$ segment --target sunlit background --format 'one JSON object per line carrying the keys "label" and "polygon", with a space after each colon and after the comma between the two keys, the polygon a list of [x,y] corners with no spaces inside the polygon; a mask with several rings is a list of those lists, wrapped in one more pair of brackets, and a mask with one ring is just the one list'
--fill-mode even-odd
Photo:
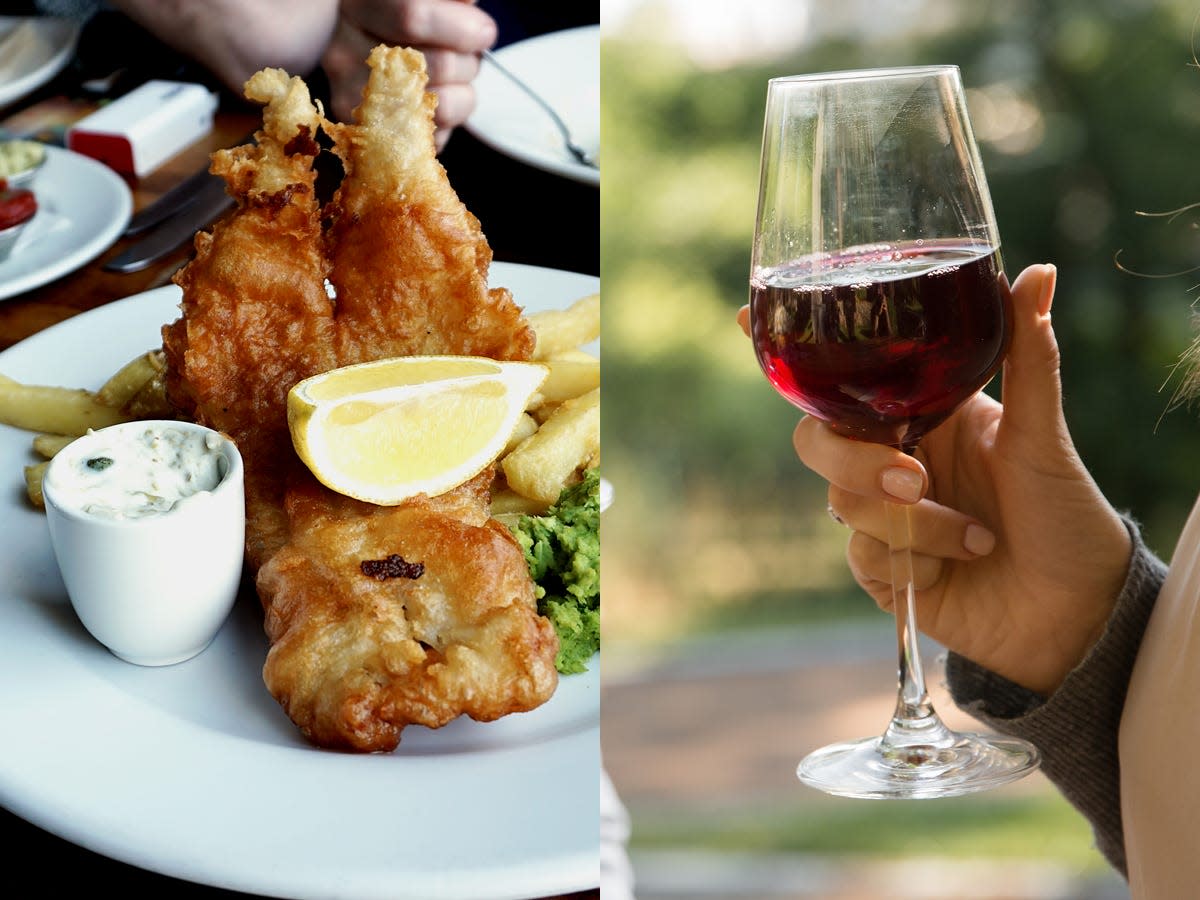
{"label": "sunlit background", "polygon": [[[1172,405],[1177,362],[1189,345],[1200,263],[1195,214],[1161,215],[1200,200],[1200,71],[1193,56],[1197,0],[1011,0],[1002,4],[965,0],[602,0],[602,271],[604,295],[606,473],[617,490],[604,524],[604,750],[606,764],[631,814],[639,898],[1120,898],[1128,895],[1093,847],[1088,826],[1040,776],[976,797],[912,803],[835,800],[802,787],[792,774],[799,758],[824,742],[882,730],[894,696],[894,628],[847,576],[843,531],[825,516],[825,486],[799,465],[789,443],[798,414],[770,390],[733,318],[746,293],[766,80],[779,74],[946,61],[960,64],[996,207],[1009,274],[1042,260],[1060,267],[1054,326],[1062,346],[1067,416],[1085,460],[1112,501],[1144,522],[1149,544],[1166,559],[1200,486],[1198,409]],[[935,699],[954,725],[968,724],[935,687]],[[936,683],[938,647],[929,648]]]}

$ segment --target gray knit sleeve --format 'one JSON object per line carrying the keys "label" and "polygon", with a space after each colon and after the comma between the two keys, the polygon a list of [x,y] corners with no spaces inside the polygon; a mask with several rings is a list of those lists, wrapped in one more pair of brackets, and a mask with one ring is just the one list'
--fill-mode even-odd
{"label": "gray knit sleeve", "polygon": [[947,677],[952,699],[961,708],[995,730],[1026,739],[1038,747],[1043,756],[1042,769],[1064,796],[1091,823],[1098,849],[1121,874],[1127,874],[1122,832],[1119,789],[1118,729],[1133,665],[1153,606],[1166,573],[1166,566],[1144,545],[1135,522],[1125,518],[1135,547],[1126,581],[1100,640],[1053,694],[1047,699],[953,653],[948,656]]}

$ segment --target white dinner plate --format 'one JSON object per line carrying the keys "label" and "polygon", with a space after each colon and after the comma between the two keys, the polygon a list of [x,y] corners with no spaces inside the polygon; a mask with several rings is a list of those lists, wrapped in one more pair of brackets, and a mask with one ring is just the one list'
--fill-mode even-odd
{"label": "white dinner plate", "polygon": [[0,16],[0,108],[21,99],[44,85],[57,75],[68,63],[75,49],[80,31],[78,24],[66,19],[46,17],[22,17]]}
{"label": "white dinner plate", "polygon": [[38,212],[19,237],[8,258],[0,263],[0,300],[41,286],[84,265],[112,245],[127,225],[132,213],[132,194],[126,182],[111,169],[86,156],[56,146],[46,146],[47,158],[31,186],[38,203]]}
{"label": "white dinner plate", "polygon": [[[460,719],[437,731],[410,725],[394,753],[361,755],[320,750],[307,743],[263,686],[261,671],[267,645],[253,592],[243,596],[212,646],[190,661],[159,669],[125,664],[88,635],[70,607],[51,549],[45,519],[23,499],[22,466],[32,461],[29,433],[0,425],[0,534],[0,722],[0,804],[51,833],[110,857],[167,875],[228,889],[275,896],[396,900],[515,900],[592,888],[599,884],[600,662],[598,654],[584,674],[562,677],[555,695],[539,709],[486,724]],[[123,363],[160,343],[160,326],[177,318],[178,288],[169,285],[78,315],[0,353],[0,373],[28,382],[96,388]],[[506,285],[528,310],[557,308],[598,289],[598,278],[498,262],[492,266],[492,285]]]}
{"label": "white dinner plate", "polygon": [[[599,106],[599,26],[587,26],[548,33],[500,48],[494,52],[499,61],[550,103],[569,127],[577,142],[598,160],[600,145]],[[502,73],[483,61],[475,83],[478,102],[465,127],[479,140],[506,155],[543,170],[589,184],[599,185],[599,171],[576,161],[565,148],[559,131],[542,108]]]}

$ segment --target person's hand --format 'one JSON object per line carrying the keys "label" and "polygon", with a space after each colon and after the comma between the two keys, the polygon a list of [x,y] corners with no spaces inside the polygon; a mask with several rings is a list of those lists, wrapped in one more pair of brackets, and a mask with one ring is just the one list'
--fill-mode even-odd
{"label": "person's hand", "polygon": [[330,82],[332,117],[349,122],[352,111],[359,103],[369,73],[365,62],[371,49],[379,43],[412,47],[424,53],[429,75],[429,89],[437,94],[436,139],[439,150],[443,148],[453,129],[466,121],[476,105],[472,82],[479,70],[479,53],[493,44],[497,36],[496,22],[485,12],[475,7],[472,0],[342,0],[337,27],[321,62]]}
{"label": "person's hand", "polygon": [[332,35],[338,12],[338,0],[308,0],[300,4],[285,0],[211,0],[203,4],[164,3],[159,0],[109,0],[111,5],[139,24],[167,46],[203,65],[237,95],[241,96],[245,81],[258,70],[267,67],[280,67],[294,75],[306,75],[316,66]]}
{"label": "person's hand", "polygon": [[[1099,490],[1077,454],[1062,413],[1058,350],[1049,316],[1056,275],[1052,266],[1033,266],[1022,273],[1012,288],[1015,321],[1011,349],[1003,368],[1002,405],[981,392],[922,441],[916,459],[890,447],[842,438],[813,416],[802,418],[793,436],[800,461],[829,481],[829,510],[852,530],[846,554],[854,577],[884,610],[893,607],[884,500],[911,505],[918,625],[945,646],[1018,683],[1045,695],[1053,691],[1101,634],[1127,572],[1132,547],[1127,528]],[[738,318],[745,330],[749,311],[743,307]]]}

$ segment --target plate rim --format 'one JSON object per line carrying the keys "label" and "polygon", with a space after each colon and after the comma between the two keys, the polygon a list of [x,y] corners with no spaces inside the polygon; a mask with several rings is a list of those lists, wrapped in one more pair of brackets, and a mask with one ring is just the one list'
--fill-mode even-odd
{"label": "plate rim", "polygon": [[51,166],[67,166],[76,178],[87,178],[90,183],[88,189],[93,192],[103,189],[109,194],[100,201],[113,204],[112,215],[106,217],[101,227],[81,236],[78,243],[49,264],[5,279],[3,271],[6,263],[0,263],[0,300],[5,300],[43,286],[82,267],[113,245],[130,220],[133,207],[133,196],[129,185],[114,171],[98,161],[65,148],[46,144],[47,164],[32,188],[40,203],[44,197],[61,197],[58,192],[66,188],[62,181],[46,177],[54,175]]}
{"label": "plate rim", "polygon": [[14,20],[19,22],[30,21],[49,30],[62,30],[64,40],[45,63],[22,76],[7,82],[0,83],[0,110],[24,98],[56,77],[67,65],[79,39],[82,30],[79,24],[62,18],[50,17],[6,16],[0,18]]}
{"label": "plate rim", "polygon": [[[565,156],[559,158],[547,152],[529,148],[519,143],[496,136],[480,125],[479,111],[482,107],[482,98],[474,111],[464,124],[464,128],[479,141],[496,151],[538,169],[576,181],[598,187],[600,183],[600,171],[573,161]],[[592,33],[598,45],[600,37],[600,24],[571,27],[537,35],[499,47],[493,52],[503,63],[507,54],[541,44],[548,44]]]}

